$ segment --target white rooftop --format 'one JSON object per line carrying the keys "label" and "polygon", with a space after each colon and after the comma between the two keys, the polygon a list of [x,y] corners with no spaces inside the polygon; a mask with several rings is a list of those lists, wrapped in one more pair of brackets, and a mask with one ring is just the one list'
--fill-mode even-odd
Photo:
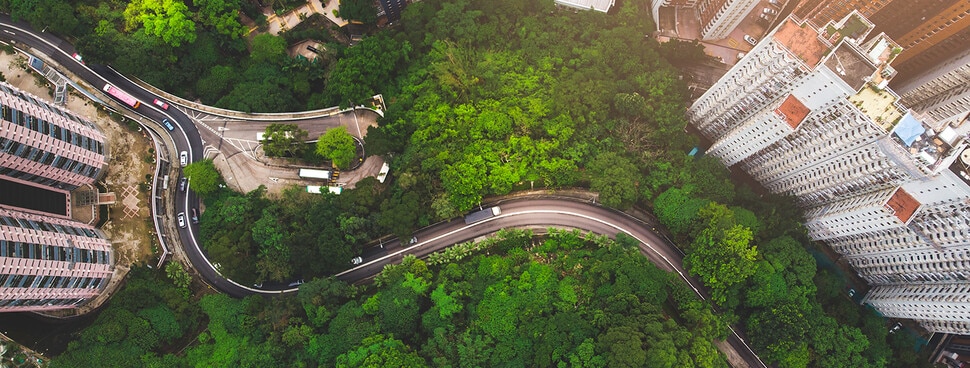
{"label": "white rooftop", "polygon": [[575,8],[583,10],[590,10],[590,9],[606,13],[615,3],[615,0],[555,0],[555,3],[561,5]]}

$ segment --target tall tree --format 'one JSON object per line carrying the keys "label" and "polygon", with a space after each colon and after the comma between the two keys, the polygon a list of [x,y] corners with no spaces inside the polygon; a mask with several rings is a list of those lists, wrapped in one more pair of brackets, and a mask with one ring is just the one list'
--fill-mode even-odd
{"label": "tall tree", "polygon": [[352,162],[357,156],[357,147],[354,138],[347,132],[346,127],[340,126],[328,130],[322,135],[319,138],[316,145],[316,153],[323,157],[331,160],[334,167],[344,169],[349,168]]}
{"label": "tall tree", "polygon": [[183,173],[189,180],[191,188],[198,194],[204,197],[216,191],[221,183],[223,185],[223,179],[214,165],[212,159],[208,159],[192,163],[183,168]]}
{"label": "tall tree", "polygon": [[157,37],[173,47],[178,47],[185,43],[193,43],[196,38],[195,22],[191,20],[191,15],[186,4],[180,0],[134,0],[127,5],[124,14],[127,29],[132,30],[140,26],[144,27],[146,33]]}

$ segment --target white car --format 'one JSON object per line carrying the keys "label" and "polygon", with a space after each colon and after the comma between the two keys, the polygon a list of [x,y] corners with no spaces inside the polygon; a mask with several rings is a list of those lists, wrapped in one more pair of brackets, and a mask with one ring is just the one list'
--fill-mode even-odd
{"label": "white car", "polygon": [[180,212],[179,214],[178,212],[177,218],[178,224],[180,228],[184,228],[186,227],[185,214],[184,212]]}
{"label": "white car", "polygon": [[766,14],[772,14],[770,15],[778,14],[776,13],[778,12],[773,9],[769,8],[765,7],[767,8],[763,8],[763,13]]}
{"label": "white car", "polygon": [[179,156],[180,162],[180,163],[182,166],[186,166],[188,163],[187,152],[185,151],[181,151]]}
{"label": "white car", "polygon": [[748,35],[744,35],[743,37],[745,41],[749,43],[750,45],[754,46],[756,45],[758,41],[754,38]]}
{"label": "white car", "polygon": [[362,263],[363,261],[362,257],[359,256],[357,257],[352,258],[351,263],[354,265],[358,265]]}

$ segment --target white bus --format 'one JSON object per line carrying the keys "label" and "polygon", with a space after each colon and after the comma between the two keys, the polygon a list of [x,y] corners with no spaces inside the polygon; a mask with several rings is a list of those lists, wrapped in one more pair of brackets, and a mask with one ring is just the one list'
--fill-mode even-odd
{"label": "white bus", "polygon": [[331,179],[331,171],[326,170],[306,169],[299,169],[299,177],[303,178],[322,179],[327,180]]}

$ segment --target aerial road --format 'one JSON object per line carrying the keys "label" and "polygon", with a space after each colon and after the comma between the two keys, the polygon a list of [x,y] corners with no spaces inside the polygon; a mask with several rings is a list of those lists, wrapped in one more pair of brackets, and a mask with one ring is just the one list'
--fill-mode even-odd
{"label": "aerial road", "polygon": [[[386,243],[383,248],[365,250],[365,256],[361,263],[336,276],[342,280],[353,283],[371,278],[387,264],[398,263],[406,254],[422,257],[449,246],[493,233],[503,228],[516,227],[544,228],[549,227],[578,229],[611,236],[621,232],[639,240],[641,252],[662,269],[677,273],[701,297],[706,299],[707,295],[700,283],[688,276],[682,265],[683,256],[675,246],[667,242],[649,225],[620,212],[591,203],[566,199],[543,197],[508,199],[490,204],[501,206],[501,214],[472,224],[467,224],[461,219],[437,224],[416,232],[416,242],[403,246],[397,241]],[[203,142],[200,132],[191,119],[177,109],[163,109],[151,103],[154,99],[160,98],[105,66],[86,65],[73,58],[74,46],[47,33],[32,31],[28,25],[13,21],[6,15],[0,15],[0,39],[18,44],[28,45],[36,52],[44,54],[92,86],[113,85],[143,102],[134,111],[158,124],[156,131],[169,134],[175,146],[171,148],[175,153],[186,152],[188,163],[202,158]],[[206,257],[197,240],[197,226],[186,218],[186,227],[173,226],[178,230],[185,253],[203,279],[218,290],[235,297],[257,294],[278,294],[297,290],[287,286],[258,288],[241,285],[220,275]],[[733,330],[728,341],[735,351],[752,367],[766,367],[763,363]],[[180,191],[178,185],[168,190],[174,192],[177,212],[188,214],[200,203],[191,190]],[[168,119],[172,124],[171,129],[162,125],[162,119]],[[176,219],[166,218],[167,224],[172,224]],[[171,165],[180,166],[177,160]],[[179,246],[176,241],[169,246]]]}

